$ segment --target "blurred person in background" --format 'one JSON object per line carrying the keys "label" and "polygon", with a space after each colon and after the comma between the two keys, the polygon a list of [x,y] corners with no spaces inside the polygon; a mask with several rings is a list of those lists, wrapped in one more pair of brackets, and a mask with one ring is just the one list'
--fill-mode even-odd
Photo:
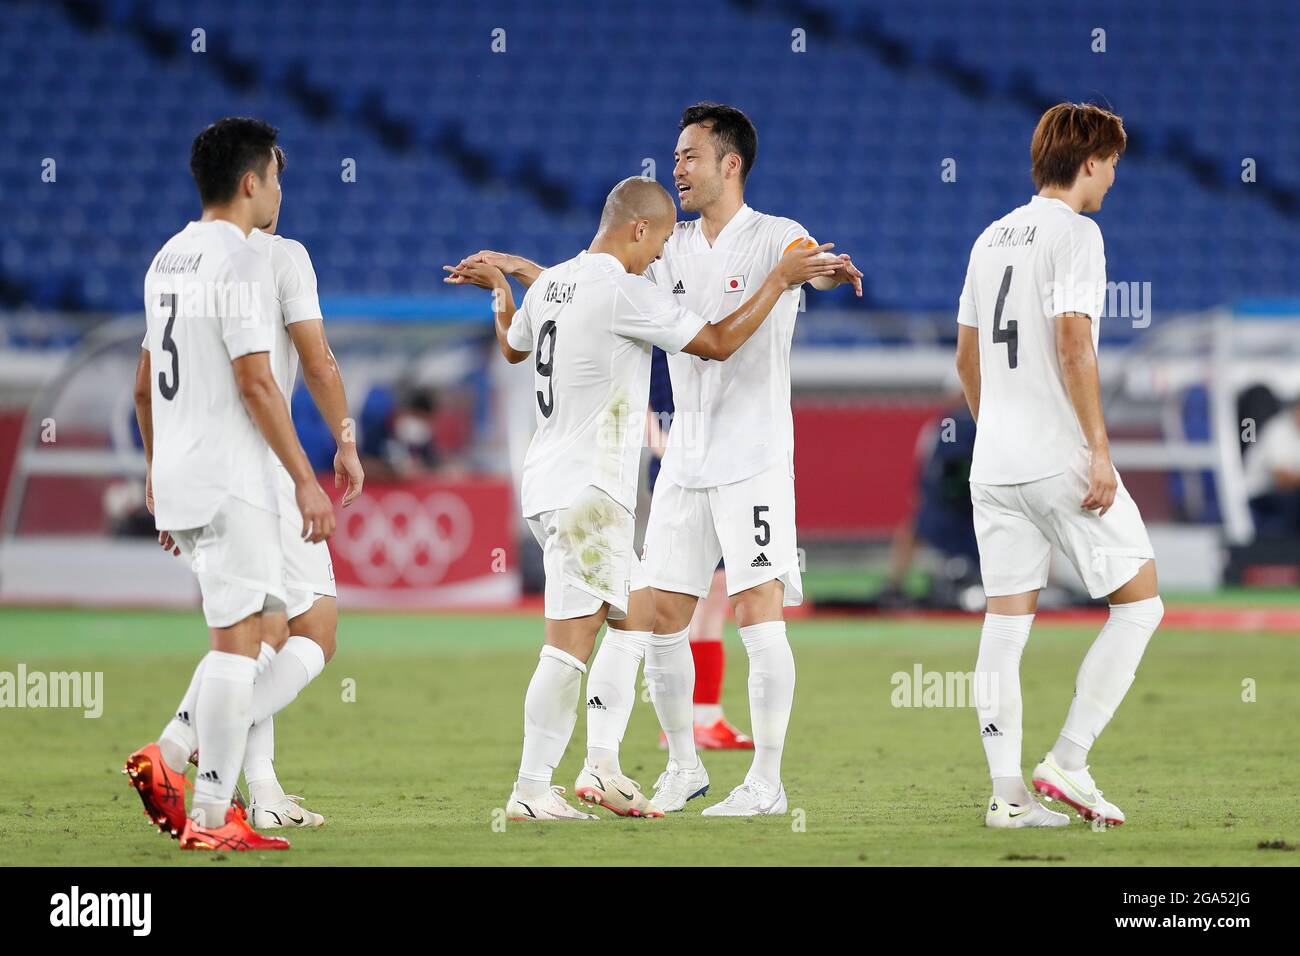
{"label": "blurred person in background", "polygon": [[366,471],[379,480],[403,480],[430,474],[444,464],[445,458],[439,439],[439,399],[434,389],[414,388],[402,390],[400,402],[394,410],[391,393],[386,389],[373,391],[367,398],[362,414],[361,454]]}
{"label": "blurred person in background", "polygon": [[919,433],[916,451],[918,461],[917,502],[912,516],[897,528],[891,547],[889,576],[877,599],[882,606],[897,607],[913,603],[903,587],[913,565],[918,543],[933,548],[941,558],[923,603],[930,605],[959,606],[960,591],[966,586],[979,584],[978,555],[968,483],[975,439],[975,422],[965,404],[950,407]]}
{"label": "blurred person in background", "polygon": [[1261,428],[1256,445],[1245,457],[1244,472],[1246,490],[1258,537],[1266,538],[1300,537],[1300,397],[1296,397]]}

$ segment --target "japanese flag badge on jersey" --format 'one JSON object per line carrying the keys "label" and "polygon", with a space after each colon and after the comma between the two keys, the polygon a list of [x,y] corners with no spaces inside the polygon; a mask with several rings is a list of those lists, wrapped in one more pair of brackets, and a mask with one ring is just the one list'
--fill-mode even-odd
{"label": "japanese flag badge on jersey", "polygon": [[724,293],[729,292],[745,291],[745,279],[744,275],[735,275],[726,278],[724,281]]}

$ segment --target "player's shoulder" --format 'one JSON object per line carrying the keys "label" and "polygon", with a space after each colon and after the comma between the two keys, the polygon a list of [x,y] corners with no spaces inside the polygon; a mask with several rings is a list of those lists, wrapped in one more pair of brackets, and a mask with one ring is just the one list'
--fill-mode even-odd
{"label": "player's shoulder", "polygon": [[665,246],[663,255],[668,258],[673,252],[684,247],[692,241],[699,228],[699,219],[681,220],[676,222],[674,229]]}
{"label": "player's shoulder", "polygon": [[751,209],[750,228],[764,235],[777,238],[798,233],[805,236],[809,233],[800,222],[789,217],[773,215],[755,210]]}

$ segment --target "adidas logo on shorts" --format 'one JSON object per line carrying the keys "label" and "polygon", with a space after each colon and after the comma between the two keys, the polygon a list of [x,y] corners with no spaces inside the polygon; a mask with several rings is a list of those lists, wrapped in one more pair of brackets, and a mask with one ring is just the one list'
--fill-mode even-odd
{"label": "adidas logo on shorts", "polygon": [[997,728],[995,724],[991,723],[984,727],[981,734],[982,737],[995,737],[1003,735],[1001,731]]}
{"label": "adidas logo on shorts", "polygon": [[598,696],[594,696],[588,700],[586,705],[588,709],[594,709],[603,710],[607,709]]}
{"label": "adidas logo on shorts", "polygon": [[755,568],[770,567],[773,565],[764,553],[760,552],[760,554],[752,561],[750,567]]}

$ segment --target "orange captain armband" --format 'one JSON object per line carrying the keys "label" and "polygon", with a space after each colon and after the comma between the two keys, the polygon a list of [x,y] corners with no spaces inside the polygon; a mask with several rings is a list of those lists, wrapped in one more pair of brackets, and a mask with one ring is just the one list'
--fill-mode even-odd
{"label": "orange captain armband", "polygon": [[819,244],[809,236],[806,236],[795,240],[788,244],[783,251],[783,255],[797,248],[816,248]]}

